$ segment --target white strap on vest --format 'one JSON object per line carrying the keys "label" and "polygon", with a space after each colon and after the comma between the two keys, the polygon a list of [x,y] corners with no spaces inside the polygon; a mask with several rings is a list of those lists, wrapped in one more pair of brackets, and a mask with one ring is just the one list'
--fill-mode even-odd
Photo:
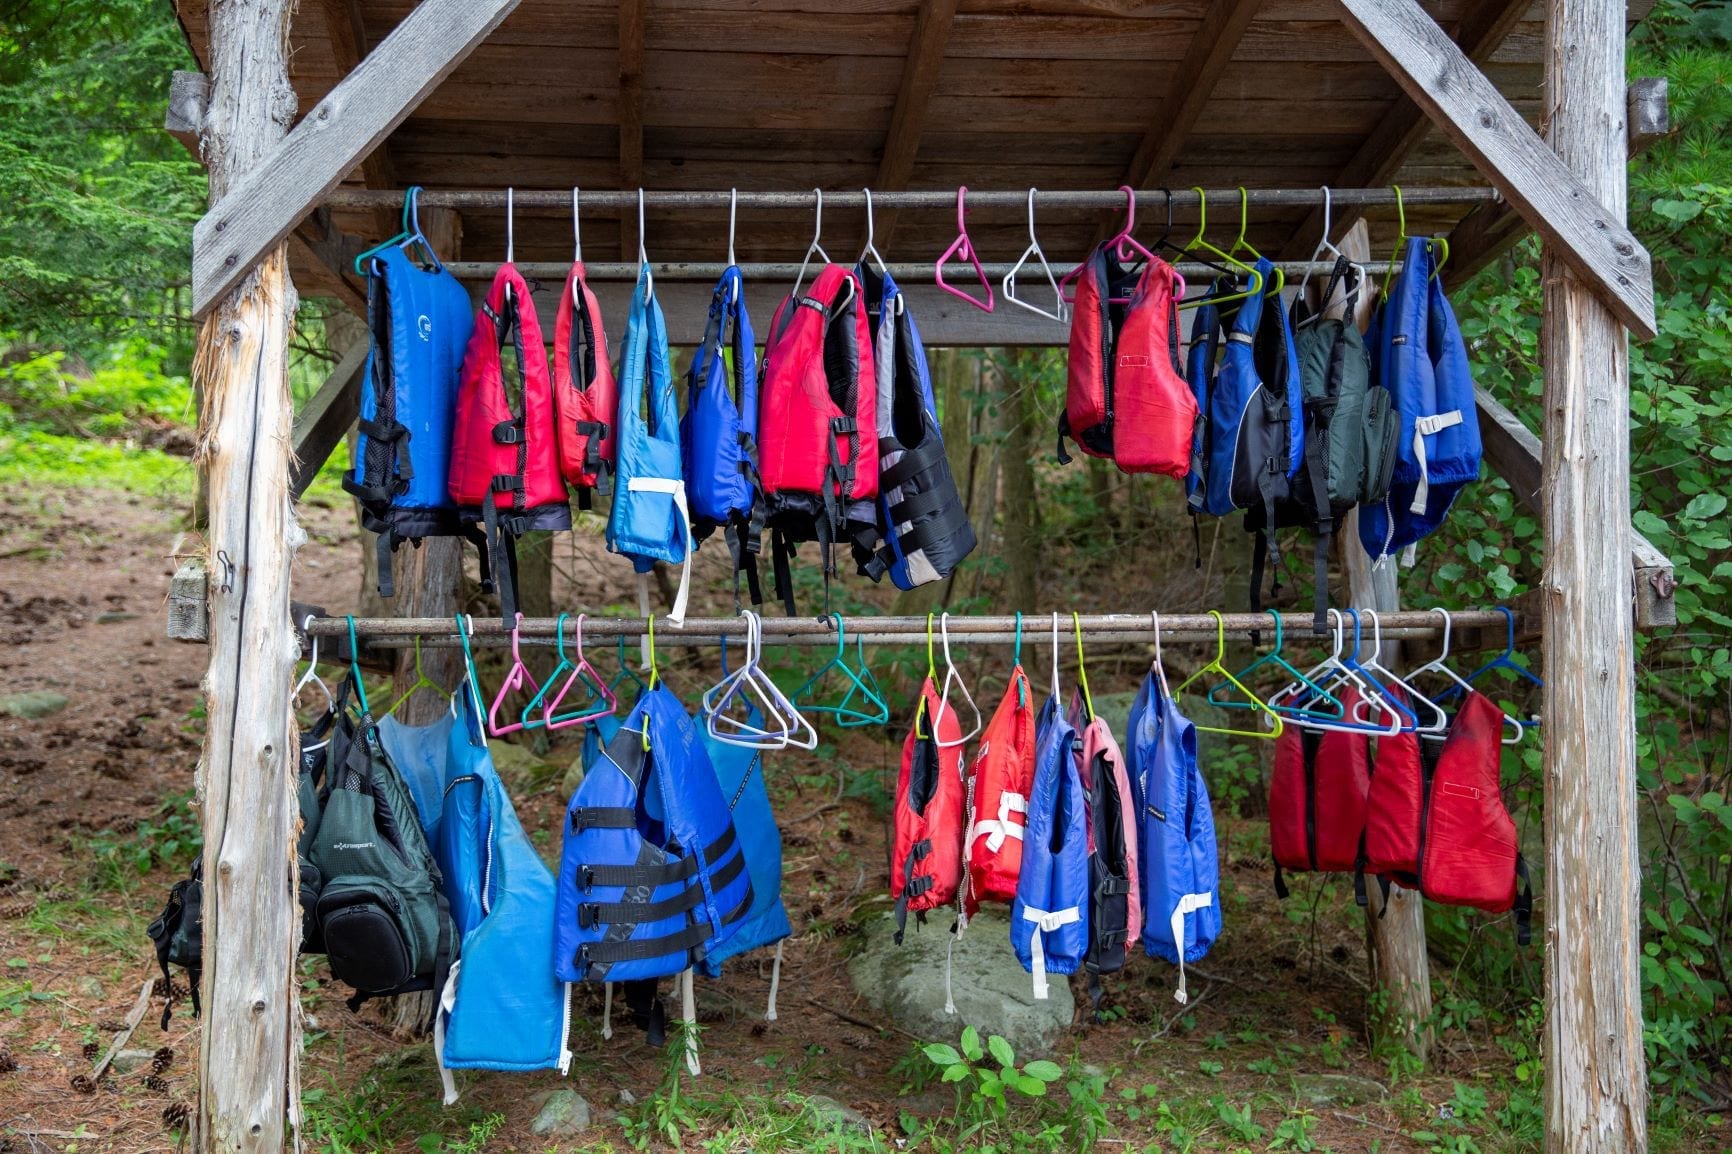
{"label": "white strap on vest", "polygon": [[1410,509],[1414,514],[1423,514],[1427,509],[1429,482],[1424,438],[1462,423],[1465,417],[1461,409],[1418,417],[1415,422],[1413,446],[1420,473],[1420,477]]}
{"label": "white strap on vest", "polygon": [[776,945],[765,1017],[766,1021],[777,1021],[776,1003],[779,986],[780,971],[782,963],[785,943],[785,939],[779,939]]}
{"label": "white strap on vest", "polygon": [[613,998],[613,983],[604,981],[604,1010],[601,1029],[601,1034],[604,1040],[611,1040],[612,1035],[611,1022],[611,1010]]}
{"label": "white strap on vest", "polygon": [[671,495],[680,516],[685,548],[680,582],[673,607],[668,616],[668,621],[677,628],[683,626],[687,606],[692,556],[694,549],[688,503],[683,481],[657,477],[634,477],[629,479],[628,490],[632,492],[657,492]]}
{"label": "white strap on vest", "polygon": [[1024,906],[1023,919],[1036,924],[1031,939],[1032,971],[1034,997],[1038,1000],[1047,1000],[1049,993],[1043,935],[1081,920],[1081,911],[1079,905],[1055,911],[1043,910],[1030,906]]}
{"label": "white strap on vest", "polygon": [[1188,996],[1184,957],[1185,953],[1185,916],[1213,905],[1213,895],[1209,893],[1193,893],[1181,896],[1170,919],[1170,924],[1179,966],[1179,983],[1174,995],[1176,1001],[1182,1005],[1188,1004]]}
{"label": "white strap on vest", "polygon": [[439,1005],[434,1024],[433,1043],[435,1058],[443,1089],[443,1104],[447,1106],[455,1104],[459,1097],[452,1072],[446,1068],[444,1060],[447,1020],[455,1005],[459,969],[461,960],[453,961],[448,972],[447,980],[439,995]]}
{"label": "white strap on vest", "polygon": [[1024,839],[1024,823],[1011,821],[1011,814],[1027,814],[1028,802],[1024,795],[1010,791],[1003,791],[1000,796],[997,818],[980,821],[975,824],[972,837],[986,836],[986,850],[992,853],[998,852],[1007,838]]}
{"label": "white strap on vest", "polygon": [[681,972],[682,1015],[687,1025],[685,1033],[685,1064],[692,1077],[701,1076],[701,1068],[698,1055],[697,1025],[693,975],[693,970],[689,967]]}

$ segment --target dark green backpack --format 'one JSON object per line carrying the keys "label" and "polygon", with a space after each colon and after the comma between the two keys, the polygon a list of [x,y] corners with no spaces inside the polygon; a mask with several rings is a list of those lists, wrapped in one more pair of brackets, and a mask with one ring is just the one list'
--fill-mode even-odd
{"label": "dark green backpack", "polygon": [[385,753],[371,716],[354,717],[343,710],[332,727],[318,822],[308,854],[321,886],[314,906],[317,937],[329,959],[332,975],[355,989],[351,1009],[368,998],[443,988],[456,951],[456,935],[438,869],[407,786]]}
{"label": "dark green backpack", "polygon": [[1316,589],[1314,629],[1321,634],[1327,630],[1329,549],[1336,524],[1355,505],[1381,501],[1388,490],[1396,458],[1395,444],[1400,422],[1387,389],[1373,383],[1369,356],[1361,334],[1352,319],[1362,276],[1346,257],[1338,257],[1321,299],[1329,302],[1338,284],[1347,282],[1345,320],[1311,314],[1301,298],[1293,305],[1293,324],[1300,369],[1306,451],[1303,464],[1291,483],[1288,496],[1276,504],[1274,526],[1267,525],[1264,510],[1255,507],[1247,511],[1246,527],[1257,534],[1252,573],[1253,598],[1260,587],[1270,529],[1304,527],[1315,535],[1314,560]]}

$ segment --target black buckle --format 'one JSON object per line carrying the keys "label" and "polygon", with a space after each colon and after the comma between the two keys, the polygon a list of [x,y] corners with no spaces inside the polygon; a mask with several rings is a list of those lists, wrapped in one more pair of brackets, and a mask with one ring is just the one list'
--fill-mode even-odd
{"label": "black buckle", "polygon": [[523,421],[514,419],[497,423],[493,428],[492,435],[496,443],[507,445],[513,445],[523,443],[525,439]]}
{"label": "black buckle", "polygon": [[580,869],[580,884],[583,891],[587,893],[592,891],[595,883],[594,878],[594,871],[592,867],[583,865]]}
{"label": "black buckle", "polygon": [[578,908],[578,914],[577,919],[579,928],[583,930],[595,929],[599,922],[599,903],[579,903]]}
{"label": "black buckle", "polygon": [[495,475],[491,480],[490,487],[492,492],[497,493],[522,491],[524,487],[523,478],[515,475]]}

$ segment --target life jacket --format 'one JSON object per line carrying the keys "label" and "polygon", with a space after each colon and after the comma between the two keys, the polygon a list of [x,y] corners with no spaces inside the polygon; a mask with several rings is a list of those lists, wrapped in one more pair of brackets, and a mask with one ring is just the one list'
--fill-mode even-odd
{"label": "life jacket", "polygon": [[1023,852],[1023,842],[1035,764],[1034,709],[1028,679],[1020,663],[1013,669],[1005,694],[980,738],[971,770],[969,796],[972,806],[965,854],[968,875],[965,898],[965,915],[972,918],[983,901],[1010,902],[1015,899]]}
{"label": "life jacket", "polygon": [[553,358],[553,393],[557,421],[560,467],[565,480],[577,490],[581,509],[590,510],[594,491],[606,492],[608,476],[614,464],[618,389],[609,360],[607,339],[598,302],[587,283],[585,267],[580,260],[573,263],[562,293],[556,322]]}
{"label": "life jacket", "polygon": [[[752,888],[752,905],[732,935],[707,952],[698,969],[708,977],[719,978],[724,961],[754,949],[776,945],[766,1020],[776,1020],[775,1002],[782,954],[782,942],[791,935],[791,927],[782,899],[782,843],[763,777],[761,751],[720,742],[700,730],[698,738],[708,754],[730,812],[744,854]],[[755,712],[746,719],[748,725],[761,726],[763,721]]]}
{"label": "life jacket", "polygon": [[432,842],[461,945],[461,961],[453,965],[441,993],[433,1040],[448,1105],[458,1098],[451,1069],[517,1070],[569,1069],[572,986],[556,979],[551,966],[524,965],[524,958],[550,958],[554,945],[556,887],[554,879],[525,832],[492,761],[482,727],[483,714],[472,683],[466,682],[455,695],[453,723],[437,727],[445,739],[443,804]]}
{"label": "life jacket", "polygon": [[942,908],[956,900],[961,881],[965,807],[960,726],[954,710],[941,704],[940,693],[929,675],[922,686],[914,721],[904,741],[894,809],[890,888],[895,904],[897,945],[903,938],[908,913],[913,912],[923,925],[926,911]]}
{"label": "life jacket", "polygon": [[363,372],[354,465],[341,484],[360,503],[363,528],[377,534],[378,590],[381,597],[394,597],[392,554],[404,540],[416,543],[428,536],[478,535],[465,529],[447,486],[459,376],[473,324],[468,295],[456,278],[441,266],[420,268],[402,247],[390,247],[368,260],[368,323],[371,345]]}
{"label": "life jacket", "polygon": [[753,892],[742,846],[713,768],[688,714],[667,688],[659,684],[641,695],[578,787],[567,809],[558,887],[554,950],[555,971],[560,980],[617,982],[666,977],[696,965],[737,930],[753,908]]}
{"label": "life jacket", "polygon": [[1159,676],[1151,670],[1140,687],[1128,718],[1127,763],[1139,803],[1138,841],[1143,903],[1142,943],[1146,954],[1179,965],[1179,984],[1174,996],[1182,1005],[1188,1001],[1185,965],[1205,957],[1222,930],[1222,912],[1219,894],[1219,863],[1211,800],[1198,764],[1195,726],[1181,714]]}
{"label": "life jacket", "polygon": [[1169,264],[1157,258],[1144,262],[1140,270],[1115,260],[1112,241],[1095,248],[1078,279],[1069,346],[1066,405],[1059,427],[1059,461],[1068,464],[1063,441],[1072,436],[1084,454],[1112,459],[1123,473],[1157,473],[1183,479],[1189,472],[1198,405],[1180,367],[1177,298],[1183,295],[1183,280]]}
{"label": "life jacket", "polygon": [[835,572],[831,546],[848,536],[869,543],[875,535],[876,513],[873,503],[879,492],[875,368],[863,290],[853,273],[840,265],[827,264],[802,295],[785,299],[775,312],[766,346],[760,402],[760,477],[765,504],[765,522],[772,530],[777,594],[794,614],[789,562],[795,542],[816,540],[823,552],[826,584]]}
{"label": "life jacket", "polygon": [[1048,974],[1074,975],[1088,953],[1090,900],[1087,801],[1078,772],[1075,750],[1077,733],[1061,713],[1056,696],[1049,696],[1037,718],[1036,763],[1016,896],[1011,913],[1011,941],[1020,963],[1033,975],[1034,997],[1043,1000],[1048,997]]}
{"label": "life jacket", "polygon": [[632,297],[621,363],[617,430],[616,486],[606,532],[607,548],[629,558],[638,574],[648,574],[657,561],[683,563],[679,587],[669,619],[677,626],[683,623],[689,590],[692,531],[682,468],[678,417],[664,314],[651,293],[647,267],[641,273]]}
{"label": "life jacket", "polygon": [[1347,281],[1344,318],[1311,315],[1302,299],[1295,300],[1291,316],[1299,365],[1303,402],[1304,460],[1286,498],[1276,503],[1271,525],[1261,504],[1247,510],[1246,526],[1257,534],[1252,571],[1260,572],[1270,530],[1301,526],[1314,534],[1315,631],[1326,632],[1329,600],[1329,557],[1335,526],[1357,504],[1382,501],[1389,485],[1399,424],[1388,390],[1372,383],[1369,357],[1353,317],[1359,289],[1359,275],[1346,257],[1338,258],[1321,299],[1329,303],[1339,282]]}
{"label": "life jacket", "polygon": [[1527,945],[1531,934],[1531,888],[1514,821],[1503,803],[1499,778],[1503,716],[1495,704],[1481,694],[1469,690],[1442,743],[1419,741],[1412,733],[1379,738],[1361,870],[1356,886],[1361,904],[1365,902],[1363,875],[1376,874],[1386,891],[1391,880],[1416,889],[1429,900],[1496,913],[1515,910],[1518,944]]}
{"label": "life jacket", "polygon": [[1360,540],[1375,562],[1413,545],[1439,527],[1460,490],[1478,478],[1482,451],[1471,370],[1463,337],[1438,277],[1431,238],[1410,237],[1403,255],[1402,269],[1375,316],[1367,337],[1376,382],[1388,389],[1400,421],[1391,483],[1381,502],[1364,505],[1359,520]]}
{"label": "life jacket", "polygon": [[[1354,872],[1359,854],[1360,839],[1366,824],[1367,795],[1370,783],[1369,734],[1311,730],[1289,724],[1276,739],[1269,797],[1270,843],[1275,863],[1275,885],[1278,896],[1288,896],[1282,871]],[[1350,687],[1341,696],[1346,716],[1351,717],[1359,697]]]}
{"label": "life jacket", "polygon": [[[464,357],[451,452],[449,491],[464,519],[483,522],[492,569],[497,576],[503,620],[510,622],[517,612],[515,541],[528,531],[571,529],[569,499],[560,472],[551,384],[545,346],[527,283],[511,263],[500,268],[481,307]],[[500,351],[509,342],[514,350],[514,388],[506,385]]]}
{"label": "life jacket", "polygon": [[1068,720],[1078,734],[1075,751],[1080,782],[1087,801],[1087,835],[1089,878],[1089,945],[1085,960],[1091,1001],[1098,1016],[1102,995],[1100,975],[1124,969],[1130,942],[1140,938],[1142,914],[1137,853],[1137,808],[1121,752],[1105,719],[1091,714],[1080,690],[1074,695]]}
{"label": "life jacket", "polygon": [[855,270],[864,291],[872,331],[876,389],[878,485],[877,534],[883,545],[875,549],[858,537],[852,547],[859,573],[879,582],[887,573],[895,587],[906,590],[946,578],[976,545],[976,536],[951,471],[938,421],[925,350],[907,300],[890,276],[863,263]]}
{"label": "life jacket", "polygon": [[757,495],[758,375],[754,334],[748,314],[740,269],[730,265],[714,288],[703,341],[695,353],[688,380],[688,406],[679,428],[694,540],[703,541],[719,528],[725,532],[736,575],[745,572],[753,605],[763,603],[756,560],[760,547],[762,511]]}

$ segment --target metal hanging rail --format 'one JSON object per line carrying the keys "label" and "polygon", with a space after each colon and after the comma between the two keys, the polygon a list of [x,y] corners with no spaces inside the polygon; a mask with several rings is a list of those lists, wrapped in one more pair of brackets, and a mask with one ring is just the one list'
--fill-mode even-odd
{"label": "metal hanging rail", "polygon": [[[459,644],[455,620],[447,618],[356,618],[355,634],[382,648],[407,646],[419,638],[423,645],[439,647]],[[747,622],[740,616],[687,618],[681,629],[658,617],[655,641],[658,647],[714,646],[721,638],[745,638]],[[927,640],[928,618],[903,616],[843,617],[847,638],[873,645],[917,645]],[[1157,639],[1150,614],[1080,615],[1084,642],[1153,644]],[[762,618],[764,645],[834,646],[837,632],[827,618]],[[945,623],[951,645],[1010,645],[1016,638],[1015,616],[951,616]],[[1377,615],[1382,637],[1391,640],[1431,639],[1441,635],[1442,618],[1436,611],[1404,611]],[[1214,617],[1205,614],[1161,614],[1159,640],[1163,643],[1214,641],[1218,629]],[[582,626],[585,643],[645,636],[649,625],[644,617],[586,617]],[[1508,620],[1500,610],[1469,610],[1449,615],[1454,632],[1493,628],[1501,638]],[[1235,640],[1254,631],[1272,637],[1272,621],[1269,613],[1223,613],[1221,625]],[[523,644],[551,645],[556,634],[557,618],[523,618],[519,635]],[[471,619],[473,645],[507,644],[512,633],[497,618]],[[1280,614],[1284,634],[1290,642],[1312,644],[1323,640],[1313,635],[1311,613]],[[350,626],[346,617],[315,617],[303,631],[310,637],[346,637]],[[1052,614],[1023,615],[1022,633],[1025,646],[1051,634]],[[564,626],[568,642],[575,637],[577,614],[568,614]],[[1060,614],[1061,636],[1073,638],[1071,616]],[[930,627],[937,638],[939,623],[935,617]],[[1368,618],[1362,630],[1369,640]],[[1513,618],[1519,633],[1521,617]]]}
{"label": "metal hanging rail", "polygon": [[[814,191],[646,190],[641,192],[646,209],[757,209],[814,210],[819,202]],[[422,190],[417,200],[422,206],[462,209],[506,209],[509,194],[514,209],[555,209],[570,214],[572,189],[502,189]],[[1496,189],[1480,186],[1402,187],[1398,202],[1406,206],[1475,205],[1502,200]],[[1107,209],[1124,207],[1125,193],[1115,190],[1037,190],[1036,209]],[[873,209],[953,209],[956,205],[956,189],[871,192]],[[1319,187],[1304,189],[1245,189],[1249,207],[1304,208],[1323,206],[1325,193]],[[346,210],[400,207],[405,191],[338,188],[325,197],[326,206]],[[1329,189],[1331,204],[1343,207],[1396,207],[1399,198],[1393,188]],[[579,190],[581,212],[637,209],[640,190]],[[969,209],[1028,209],[1029,190],[970,190],[966,194]],[[822,191],[823,205],[831,209],[866,209],[865,191],[857,188]],[[1160,189],[1145,189],[1135,192],[1137,211],[1165,210],[1170,192]],[[1238,205],[1240,188],[1203,190],[1205,198],[1221,212]],[[1193,189],[1172,189],[1169,196],[1175,209],[1198,206],[1200,197]]]}
{"label": "metal hanging rail", "polygon": [[[715,282],[729,266],[715,262],[651,262],[650,267],[655,282]],[[798,262],[739,263],[741,275],[751,282],[793,282],[802,268]],[[641,268],[634,262],[585,262],[586,280],[595,283],[636,281]],[[446,261],[443,266],[460,280],[489,279],[501,267],[499,262],[477,261]],[[562,282],[571,267],[568,262],[517,262],[515,266],[525,277]],[[906,286],[932,277],[933,264],[929,261],[887,264],[891,276]],[[1307,275],[1328,276],[1333,268],[1332,262],[1276,261],[1274,265],[1293,277]],[[1190,278],[1206,278],[1220,271],[1201,264],[1181,261],[1174,266],[1181,275]],[[1356,262],[1357,267],[1380,277],[1400,268],[1399,261]],[[981,265],[985,274],[996,282],[1016,267],[1009,263],[988,263]]]}

